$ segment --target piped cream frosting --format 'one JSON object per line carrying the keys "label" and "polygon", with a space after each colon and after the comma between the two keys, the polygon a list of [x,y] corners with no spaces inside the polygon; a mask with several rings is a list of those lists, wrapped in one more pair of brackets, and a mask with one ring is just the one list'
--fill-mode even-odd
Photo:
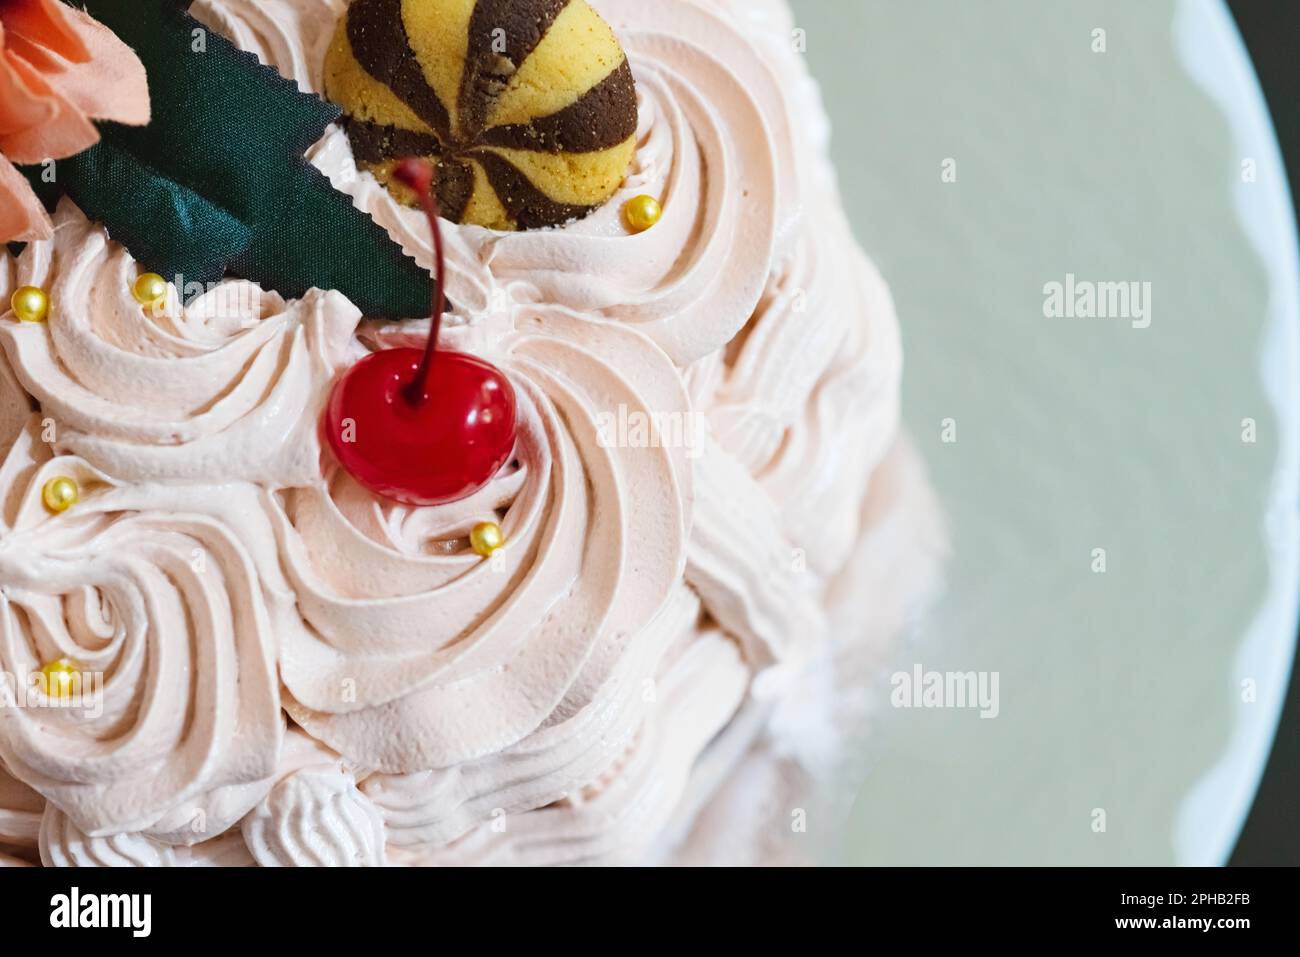
{"label": "piped cream frosting", "polygon": [[[625,47],[638,85],[640,128],[629,178],[608,206],[565,228],[508,234],[450,224],[447,346],[482,354],[508,374],[520,400],[520,436],[513,462],[471,499],[417,510],[375,500],[322,456],[314,427],[334,376],[368,349],[421,342],[427,324],[370,324],[338,293],[315,291],[297,302],[230,280],[183,306],[175,292],[158,311],[134,302],[129,283],[144,268],[65,200],[53,239],[0,259],[0,294],[29,283],[53,291],[50,321],[29,325],[0,318],[0,667],[23,675],[64,654],[103,674],[103,713],[92,720],[52,708],[0,709],[0,855],[50,864],[361,864],[634,862],[646,858],[688,791],[700,756],[747,701],[779,695],[783,681],[853,630],[831,600],[881,568],[858,557],[882,516],[864,507],[875,469],[896,442],[901,355],[893,306],[882,280],[850,237],[824,153],[826,122],[780,3],[595,0]],[[194,14],[310,92],[320,91],[323,56],[344,0],[196,0]],[[433,257],[423,220],[356,167],[343,131],[333,128],[308,158],[426,267]],[[630,236],[620,221],[621,202],[643,192],[661,197],[665,215],[652,230]],[[53,517],[39,503],[42,484],[55,474],[76,477],[83,500]],[[486,519],[501,522],[508,546],[487,562],[468,549],[468,529]],[[649,442],[610,429],[610,423],[649,422]]]}

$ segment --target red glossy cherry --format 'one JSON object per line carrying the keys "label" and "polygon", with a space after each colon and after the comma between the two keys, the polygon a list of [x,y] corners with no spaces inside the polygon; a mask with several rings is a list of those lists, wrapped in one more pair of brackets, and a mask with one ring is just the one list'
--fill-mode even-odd
{"label": "red glossy cherry", "polygon": [[344,470],[370,491],[403,504],[420,506],[441,504],[464,498],[486,485],[512,455],[516,436],[516,402],[513,388],[498,368],[473,355],[435,349],[444,307],[444,258],[432,188],[432,168],[422,160],[407,160],[397,166],[395,175],[419,194],[434,234],[437,280],[434,314],[426,349],[399,348],[376,351],[355,364],[334,386],[321,423],[322,438]]}
{"label": "red glossy cherry", "polygon": [[413,347],[376,351],[354,365],[333,389],[323,422],[326,440],[341,466],[360,483],[377,494],[409,505],[440,504],[466,497],[481,488],[507,461],[515,444],[516,412],[514,391],[500,371],[478,357],[457,352],[436,351],[424,397],[414,402],[405,390],[420,370],[424,352]]}

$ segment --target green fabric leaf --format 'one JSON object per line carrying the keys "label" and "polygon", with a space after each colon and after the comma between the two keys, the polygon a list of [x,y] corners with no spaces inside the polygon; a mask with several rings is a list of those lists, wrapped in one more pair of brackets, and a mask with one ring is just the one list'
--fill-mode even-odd
{"label": "green fabric leaf", "polygon": [[[406,256],[384,231],[304,160],[303,153],[339,115],[337,108],[298,88],[186,14],[190,0],[80,0],[79,4],[136,50],[148,73],[153,119],[148,126],[137,128],[101,123],[102,142],[84,153],[57,163],[55,191],[68,194],[89,217],[105,224],[111,236],[151,270],[189,282],[211,283],[232,272],[289,297],[299,297],[312,287],[339,290],[369,316],[404,318],[427,315],[432,305],[429,273]],[[44,200],[51,201],[51,185],[39,182],[40,166],[24,170]]]}

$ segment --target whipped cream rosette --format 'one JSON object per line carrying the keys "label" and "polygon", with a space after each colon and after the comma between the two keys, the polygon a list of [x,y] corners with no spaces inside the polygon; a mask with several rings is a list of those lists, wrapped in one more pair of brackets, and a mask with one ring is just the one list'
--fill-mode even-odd
{"label": "whipped cream rosette", "polygon": [[387,863],[385,848],[386,835],[382,813],[358,788],[356,768],[298,729],[294,728],[287,734],[275,785],[241,822],[242,844],[250,863],[271,867],[324,866],[383,866]]}
{"label": "whipped cream rosette", "polygon": [[[598,855],[591,845],[599,842],[620,858],[655,835],[645,817],[667,814],[676,803],[681,781],[666,772],[673,767],[690,767],[704,744],[734,711],[749,681],[735,643],[718,635],[702,638],[699,601],[688,589],[678,585],[663,610],[633,637],[617,668],[589,702],[571,714],[557,711],[538,729],[502,752],[444,769],[406,774],[374,774],[361,787],[383,811],[396,858],[408,863],[503,862],[574,862]],[[501,834],[540,826],[539,846],[514,848]],[[676,696],[688,675],[700,697],[688,718]],[[688,721],[682,733],[666,734],[659,729],[677,717]],[[635,781],[623,772],[632,766],[649,769]]]}
{"label": "whipped cream rosette", "polygon": [[507,805],[494,807],[472,831],[445,846],[408,841],[415,834],[401,830],[429,808],[427,781],[367,780],[367,791],[385,811],[391,834],[402,833],[410,845],[394,850],[395,862],[419,865],[482,865],[629,864],[638,862],[660,835],[680,800],[698,756],[735,713],[747,690],[750,675],[735,642],[719,630],[691,628],[666,658],[655,684],[653,712],[623,749],[613,750],[613,759],[601,774],[551,801],[517,813]]}
{"label": "whipped cream rosette", "polygon": [[129,481],[169,480],[199,482],[238,480],[288,484],[309,482],[319,475],[316,418],[333,370],[345,360],[360,313],[340,294],[315,292],[290,304],[250,283],[227,281],[182,307],[174,289],[159,307],[142,306],[130,291],[140,269],[126,251],[110,242],[104,229],[88,221],[68,199],[59,206],[53,240],[31,244],[18,261],[16,282],[49,290],[52,318],[42,323],[0,322],[0,341],[18,380],[56,423],[59,451],[75,454],[115,477]]}
{"label": "whipped cream rosette", "polygon": [[[675,0],[647,4],[633,0],[612,0],[594,4],[623,40],[638,85],[640,122],[633,165],[621,191],[598,213],[555,234],[531,233],[493,237],[488,255],[490,268],[517,295],[566,304],[633,324],[655,339],[680,366],[722,348],[748,319],[765,283],[779,224],[789,216],[782,187],[793,170],[778,81],[748,42],[728,23],[701,6]],[[658,197],[664,213],[654,228],[628,237],[620,218],[622,202],[641,193]]]}
{"label": "whipped cream rosette", "polygon": [[[452,224],[447,227],[448,296],[470,312],[499,307],[509,299],[553,303],[636,325],[682,365],[723,347],[749,318],[765,284],[779,224],[793,218],[797,196],[784,185],[794,177],[793,142],[777,76],[733,25],[702,5],[681,0],[597,0],[592,4],[619,36],[637,84],[639,124],[634,158],[625,182],[609,202],[588,217],[558,229],[508,233]],[[193,12],[310,92],[322,92],[324,53],[345,3],[329,0],[198,0]],[[398,202],[372,175],[359,173],[345,132],[336,127],[307,154],[313,163],[425,266],[432,267],[433,253],[422,215]],[[660,197],[664,215],[653,229],[631,236],[621,219],[623,202],[643,192]]]}
{"label": "whipped cream rosette", "polygon": [[[351,775],[337,767],[318,766],[298,770],[278,782],[267,797],[245,818],[242,826],[245,842],[254,860],[262,866],[381,866],[385,864],[383,819],[378,809],[359,791]],[[311,823],[307,829],[294,824],[305,821]]]}
{"label": "whipped cream rosette", "polygon": [[[241,824],[194,845],[171,844],[136,831],[96,836],[88,835],[51,802],[39,821],[39,855],[45,866],[107,867],[320,866],[380,865],[385,862],[383,824],[379,811],[357,791],[353,773],[334,753],[292,727],[286,735],[274,776],[257,789],[266,795],[243,817]],[[0,778],[0,800],[4,792]]]}
{"label": "whipped cream rosette", "polygon": [[168,867],[177,865],[176,848],[150,838],[139,832],[118,833],[100,837],[91,837],[75,825],[71,819],[51,803],[46,808],[42,819],[40,833],[40,856],[44,866],[61,867]]}
{"label": "whipped cream rosette", "polygon": [[128,832],[92,838],[77,827],[69,817],[52,804],[47,804],[40,824],[39,851],[41,864],[48,867],[247,867],[256,863],[249,853],[239,830],[235,827],[216,837],[192,846],[167,844],[138,832]]}
{"label": "whipped cream rosette", "polygon": [[[817,376],[800,412],[788,423],[779,451],[759,470],[759,480],[771,500],[790,504],[781,512],[786,535],[806,555],[810,568],[829,577],[843,567],[861,538],[860,503],[882,461],[898,441],[900,426],[900,386],[902,355],[892,299],[876,268],[855,248],[849,246],[851,267],[844,272],[854,280],[843,301],[855,304],[850,313],[866,320],[839,324],[842,336],[832,358]],[[760,362],[770,370],[783,361],[771,353]],[[785,317],[786,329],[799,326],[803,317],[797,314]],[[842,307],[828,303],[826,321],[832,323],[830,314]],[[854,423],[846,438],[845,422]]]}
{"label": "whipped cream rosette", "polygon": [[[19,695],[44,663],[65,658],[77,662],[83,674],[103,676],[83,686],[83,698],[67,708],[41,694],[0,711],[0,757],[13,773],[63,811],[80,830],[91,836],[138,830],[174,843],[193,843],[223,831],[260,798],[259,785],[275,772],[282,730],[271,610],[249,551],[248,532],[200,510],[211,489],[179,490],[157,511],[161,489],[120,485],[76,457],[53,457],[41,440],[35,415],[0,467],[0,481],[8,491],[0,550],[0,671],[17,677]],[[82,496],[74,510],[52,517],[41,502],[41,487],[56,475],[75,478]],[[258,507],[253,489],[222,488],[222,506],[233,516]]]}
{"label": "whipped cream rosette", "polygon": [[777,264],[754,318],[730,358],[700,372],[700,403],[708,407],[713,436],[735,461],[755,476],[767,501],[782,503],[780,524],[792,547],[798,547],[818,574],[829,575],[842,566],[859,537],[857,511],[872,472],[893,444],[898,432],[902,354],[893,300],[877,269],[850,240],[848,225],[836,208],[822,208],[816,224],[801,224],[787,257]]}
{"label": "whipped cream rosette", "polygon": [[[476,495],[414,519],[376,500],[359,504],[347,478],[287,492],[276,517],[282,560],[306,627],[282,638],[281,668],[295,721],[343,754],[383,771],[402,772],[446,766],[500,751],[556,716],[577,712],[595,696],[635,634],[664,604],[684,565],[692,478],[685,448],[629,447],[604,440],[599,417],[622,406],[642,415],[688,409],[684,391],[666,356],[642,335],[613,323],[598,324],[557,309],[520,309],[513,328],[487,355],[514,381],[520,406],[516,471],[505,471]],[[498,517],[509,544],[487,563],[466,548],[467,529],[485,515]],[[432,523],[430,538],[413,550],[411,540],[384,531],[413,521]]]}

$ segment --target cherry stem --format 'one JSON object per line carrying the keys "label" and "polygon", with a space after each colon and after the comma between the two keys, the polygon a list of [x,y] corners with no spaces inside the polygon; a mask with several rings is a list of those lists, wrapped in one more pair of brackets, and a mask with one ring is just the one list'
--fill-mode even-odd
{"label": "cherry stem", "polygon": [[412,405],[419,405],[427,399],[427,384],[432,368],[445,307],[445,262],[442,233],[438,221],[438,208],[433,188],[435,174],[433,166],[425,160],[413,157],[402,160],[394,169],[393,176],[415,192],[429,221],[435,249],[435,273],[434,306],[424,354],[414,378],[404,389],[405,396]]}

